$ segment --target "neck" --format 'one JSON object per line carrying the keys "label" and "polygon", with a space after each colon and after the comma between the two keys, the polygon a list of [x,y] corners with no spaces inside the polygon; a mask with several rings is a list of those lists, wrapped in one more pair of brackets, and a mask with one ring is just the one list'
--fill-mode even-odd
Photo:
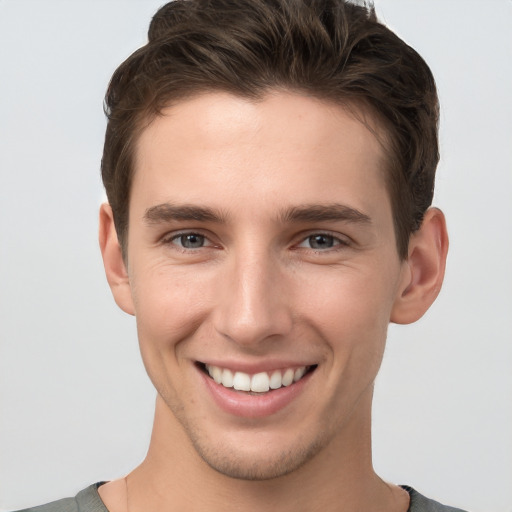
{"label": "neck", "polygon": [[371,443],[370,426],[371,392],[367,399],[344,427],[342,432],[305,464],[290,474],[267,480],[241,480],[224,475],[213,469],[198,456],[183,428],[161,399],[157,399],[154,427],[148,455],[142,464],[129,475],[129,493],[130,511],[177,510],[224,512],[228,503],[231,509],[252,512],[268,509],[289,512],[300,510],[348,511],[373,509],[377,503],[379,510],[407,511],[406,493],[385,483],[374,473],[371,461]]}

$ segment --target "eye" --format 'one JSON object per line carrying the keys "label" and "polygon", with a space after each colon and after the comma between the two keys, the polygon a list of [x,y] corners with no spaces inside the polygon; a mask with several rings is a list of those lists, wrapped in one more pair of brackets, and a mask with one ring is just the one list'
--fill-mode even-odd
{"label": "eye", "polygon": [[198,249],[208,245],[206,237],[200,234],[196,233],[182,233],[172,237],[169,242],[179,246],[185,249]]}
{"label": "eye", "polygon": [[299,247],[304,247],[316,250],[326,250],[341,245],[347,245],[345,242],[334,236],[324,233],[317,233],[309,236],[299,244]]}

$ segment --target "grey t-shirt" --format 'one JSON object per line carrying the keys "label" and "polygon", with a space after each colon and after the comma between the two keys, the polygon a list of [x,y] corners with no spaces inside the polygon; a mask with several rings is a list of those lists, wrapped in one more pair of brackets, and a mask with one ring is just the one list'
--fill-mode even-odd
{"label": "grey t-shirt", "polygon": [[[44,505],[23,510],[17,512],[109,512],[100,498],[97,488],[105,482],[100,482],[90,486],[78,493],[75,498],[67,498]],[[458,508],[448,507],[427,498],[423,496],[409,486],[401,486],[410,494],[410,506],[407,512],[465,512]]]}

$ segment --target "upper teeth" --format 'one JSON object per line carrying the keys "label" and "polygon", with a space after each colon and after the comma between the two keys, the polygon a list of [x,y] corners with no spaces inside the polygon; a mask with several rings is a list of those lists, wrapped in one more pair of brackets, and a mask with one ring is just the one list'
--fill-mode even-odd
{"label": "upper teeth", "polygon": [[239,371],[234,372],[230,370],[207,364],[206,369],[215,382],[229,388],[233,387],[235,390],[259,392],[266,392],[272,389],[278,389],[283,386],[288,386],[302,378],[306,371],[306,367],[304,366],[295,369],[291,368],[269,372],[263,372],[252,375]]}

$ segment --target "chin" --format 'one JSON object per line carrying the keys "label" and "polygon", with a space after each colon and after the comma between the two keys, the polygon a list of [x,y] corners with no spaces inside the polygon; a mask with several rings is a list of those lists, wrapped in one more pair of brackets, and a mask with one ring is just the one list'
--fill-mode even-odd
{"label": "chin", "polygon": [[297,442],[295,446],[283,447],[283,443],[271,443],[280,445],[276,448],[253,440],[250,444],[248,449],[249,442],[241,448],[232,445],[228,446],[217,443],[213,445],[206,445],[205,438],[201,436],[189,435],[198,456],[212,469],[230,478],[251,481],[261,481],[279,478],[298,470],[317,455],[327,444],[326,440],[317,439],[310,442]]}

